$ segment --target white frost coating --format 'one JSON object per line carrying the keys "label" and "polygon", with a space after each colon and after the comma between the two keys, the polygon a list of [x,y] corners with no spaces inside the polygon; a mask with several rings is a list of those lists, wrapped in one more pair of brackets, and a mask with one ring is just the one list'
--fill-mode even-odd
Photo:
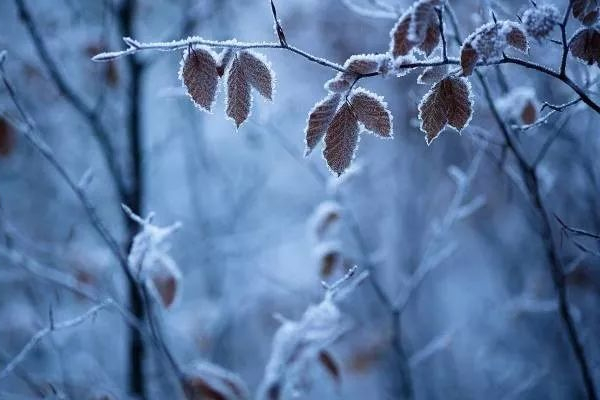
{"label": "white frost coating", "polygon": [[397,58],[393,61],[393,70],[389,73],[397,77],[401,77],[406,75],[415,69],[414,67],[406,67],[406,65],[411,65],[418,62],[413,53],[405,56],[401,56]]}
{"label": "white frost coating", "polygon": [[330,345],[349,329],[350,323],[338,308],[336,301],[340,300],[353,290],[361,282],[369,276],[366,272],[357,275],[355,266],[346,276],[332,286],[328,286],[327,291],[322,302],[316,305],[309,306],[299,321],[283,320],[273,339],[271,356],[265,370],[265,374],[259,388],[258,399],[269,399],[271,393],[276,392],[280,394],[279,398],[287,398],[286,393],[300,392],[301,384],[306,383],[306,374],[311,364],[317,361],[319,353]]}
{"label": "white frost coating", "polygon": [[548,36],[560,20],[559,10],[554,5],[548,4],[543,4],[536,7],[531,7],[524,12],[521,19],[527,33],[532,37],[540,41]]}

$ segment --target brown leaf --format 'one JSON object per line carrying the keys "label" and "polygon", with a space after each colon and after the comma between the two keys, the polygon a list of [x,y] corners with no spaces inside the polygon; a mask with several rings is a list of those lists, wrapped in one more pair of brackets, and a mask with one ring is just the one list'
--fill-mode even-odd
{"label": "brown leaf", "polygon": [[339,104],[341,98],[340,94],[335,93],[329,95],[320,102],[316,104],[310,112],[308,117],[307,126],[305,130],[305,143],[306,145],[305,156],[308,156],[325,134]]}
{"label": "brown leaf", "polygon": [[14,147],[15,141],[15,137],[14,132],[10,124],[4,119],[0,116],[0,156],[8,156],[12,151]]}
{"label": "brown leaf", "polygon": [[183,387],[187,400],[245,400],[249,398],[249,393],[243,381],[236,375],[216,365],[204,362],[199,362],[191,372],[187,372],[182,379]]}
{"label": "brown leaf", "polygon": [[358,137],[359,129],[358,120],[348,104],[344,103],[337,112],[329,126],[325,138],[325,147],[323,153],[325,159],[330,169],[339,176],[343,173],[345,169],[349,166],[353,158],[358,142]]}
{"label": "brown leaf", "polygon": [[321,254],[320,267],[320,275],[322,278],[326,278],[330,276],[335,270],[337,266],[341,266],[343,263],[343,257],[339,250],[331,249]]}
{"label": "brown leaf", "polygon": [[419,106],[419,118],[421,121],[421,130],[426,133],[426,140],[429,145],[439,134],[446,125],[450,125],[460,132],[468,123],[472,114],[472,102],[470,88],[467,80],[463,78],[447,77],[434,85],[430,91],[425,95]]}
{"label": "brown leaf", "polygon": [[111,60],[106,63],[105,72],[105,79],[108,85],[113,88],[118,86],[119,80],[119,74],[117,66],[113,59]]}
{"label": "brown leaf", "polygon": [[477,52],[470,43],[464,43],[461,49],[460,61],[462,69],[462,76],[468,76],[472,74],[476,64],[477,64],[479,57]]}
{"label": "brown leaf", "polygon": [[243,67],[247,79],[251,86],[255,88],[262,96],[272,101],[273,89],[273,73],[267,62],[262,55],[248,51],[240,51],[238,55]]}
{"label": "brown leaf", "polygon": [[427,28],[424,39],[419,46],[420,51],[421,49],[428,57],[433,52],[438,45],[440,41],[441,36],[438,23],[435,19],[432,19]]}
{"label": "brown leaf", "polygon": [[167,276],[162,275],[153,277],[153,282],[161,298],[163,305],[168,308],[173,302],[175,298],[177,286],[177,282],[176,278],[172,276]]}
{"label": "brown leaf", "polygon": [[426,67],[417,79],[417,84],[433,84],[439,81],[445,77],[448,73],[448,69],[447,65],[442,65],[438,66]]}
{"label": "brown leaf", "polygon": [[350,100],[352,111],[357,118],[359,122],[363,124],[366,129],[381,137],[391,138],[392,134],[392,117],[385,103],[382,98],[363,89],[357,89],[352,96]]}
{"label": "brown leaf", "polygon": [[338,384],[341,379],[341,374],[340,369],[337,363],[330,353],[322,349],[319,354],[319,361]]}
{"label": "brown leaf", "polygon": [[525,53],[529,52],[528,51],[529,47],[526,35],[522,28],[518,25],[513,23],[509,25],[509,29],[510,29],[506,35],[506,40],[509,45]]}
{"label": "brown leaf", "polygon": [[373,73],[377,71],[379,67],[379,55],[370,54],[368,55],[355,55],[351,57],[344,63],[344,67],[346,71],[356,75],[361,75]]}
{"label": "brown leaf", "polygon": [[228,400],[225,396],[214,388],[209,385],[202,377],[189,377],[184,380],[183,384],[184,390],[187,400]]}
{"label": "brown leaf", "polygon": [[599,15],[600,3],[598,0],[572,0],[572,10],[573,16],[583,23],[585,25],[590,26],[594,24],[597,20]]}
{"label": "brown leaf", "polygon": [[179,73],[180,78],[186,87],[188,94],[194,103],[200,108],[210,112],[215,99],[218,83],[217,65],[214,54],[210,49],[204,48],[195,48],[190,50],[185,50]]}
{"label": "brown leaf", "polygon": [[600,32],[593,28],[582,28],[574,34],[570,41],[569,46],[572,55],[590,65],[596,63],[600,66]]}
{"label": "brown leaf", "polygon": [[241,58],[236,56],[233,61],[228,71],[227,82],[227,88],[226,113],[235,123],[238,128],[249,116],[251,107],[251,87],[242,64]]}
{"label": "brown leaf", "polygon": [[344,73],[339,73],[333,78],[327,81],[324,86],[328,91],[335,93],[341,93],[347,91],[351,86],[351,84],[357,76],[356,75],[346,72]]}
{"label": "brown leaf", "polygon": [[408,38],[408,34],[409,28],[411,21],[411,12],[407,12],[402,15],[390,33],[391,37],[391,42],[390,49],[394,58],[401,56],[407,55],[414,46],[414,45]]}
{"label": "brown leaf", "polygon": [[520,115],[522,123],[527,124],[532,124],[536,121],[538,113],[537,112],[537,108],[535,104],[530,100],[528,100],[525,104],[522,110]]}

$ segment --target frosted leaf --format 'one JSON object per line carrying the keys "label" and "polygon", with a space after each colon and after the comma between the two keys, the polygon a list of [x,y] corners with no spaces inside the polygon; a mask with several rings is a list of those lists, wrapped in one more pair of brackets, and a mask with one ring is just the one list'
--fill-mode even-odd
{"label": "frosted leaf", "polygon": [[421,129],[426,135],[426,142],[429,144],[437,137],[446,125],[453,127],[459,132],[467,125],[472,116],[472,107],[473,103],[471,95],[470,83],[464,78],[447,77],[434,85],[431,89],[423,98],[419,106],[419,118],[421,121]]}
{"label": "frosted leaf", "polygon": [[589,65],[598,64],[600,67],[600,32],[594,28],[582,28],[576,32],[570,40],[569,44],[569,48],[572,55],[585,63]]}
{"label": "frosted leaf", "polygon": [[525,33],[520,25],[511,21],[499,21],[497,22],[491,22],[483,25],[467,37],[461,49],[461,63],[463,76],[467,76],[471,74],[476,64],[480,59],[485,62],[491,62],[500,60],[503,56],[503,52],[510,46],[523,52],[527,52],[529,47]]}
{"label": "frosted leaf", "polygon": [[532,124],[538,117],[538,100],[536,99],[535,90],[530,87],[517,87],[497,101],[497,106],[501,114],[508,116],[510,118],[523,124]]}
{"label": "frosted leaf", "polygon": [[215,99],[218,83],[218,78],[216,56],[212,50],[202,47],[185,50],[181,63],[181,67],[179,71],[179,76],[184,85],[187,89],[187,93],[195,104],[201,109],[210,112]]}
{"label": "frosted leaf", "polygon": [[417,79],[417,84],[433,84],[439,81],[445,77],[448,73],[448,69],[447,65],[440,65],[438,66],[426,67]]}
{"label": "frosted leaf", "polygon": [[560,16],[557,9],[554,5],[544,4],[536,7],[531,7],[524,12],[521,19],[524,27],[529,36],[539,41],[543,39],[547,38],[559,21]]}
{"label": "frosted leaf", "polygon": [[340,94],[335,93],[329,95],[324,99],[315,105],[309,114],[305,131],[305,143],[306,147],[305,152],[305,156],[309,155],[317,144],[323,138],[339,104],[341,98]]}
{"label": "frosted leaf", "polygon": [[411,11],[410,9],[402,15],[396,24],[393,28],[390,34],[391,38],[390,51],[394,57],[397,57],[407,55],[412,49],[414,45],[408,38],[409,27],[411,22]]}
{"label": "frosted leaf", "polygon": [[238,55],[244,69],[245,75],[249,83],[253,87],[264,97],[272,101],[273,90],[274,74],[266,59],[260,54],[248,51],[240,51]]}
{"label": "frosted leaf", "polygon": [[573,16],[583,23],[585,25],[589,26],[593,25],[597,21],[600,14],[600,1],[596,0],[572,0],[572,10]]}
{"label": "frosted leaf", "polygon": [[419,0],[403,14],[393,28],[390,34],[391,38],[390,51],[394,57],[405,56],[416,46],[428,55],[437,47],[440,37],[437,15],[435,10],[435,6],[440,6],[442,1],[436,0]]}
{"label": "frosted leaf", "polygon": [[356,117],[347,103],[344,103],[338,110],[328,128],[325,138],[325,146],[323,155],[330,169],[339,176],[350,164],[354,156],[358,143],[359,125]]}
{"label": "frosted leaf", "polygon": [[246,75],[241,59],[242,58],[236,56],[228,70],[227,79],[227,88],[226,113],[235,123],[238,128],[249,116],[251,107],[251,86]]}
{"label": "frosted leaf", "polygon": [[347,59],[344,65],[344,69],[347,71],[341,74],[343,78],[347,74],[354,77],[358,75],[362,75],[374,73],[378,70],[380,62],[384,55],[368,54],[363,54],[359,55],[354,55]]}
{"label": "frosted leaf", "polygon": [[184,390],[187,400],[204,400],[208,399],[219,400],[245,400],[250,399],[250,394],[244,382],[237,375],[218,366],[207,362],[198,362],[185,373],[183,380],[183,384]]}
{"label": "frosted leaf", "polygon": [[217,61],[217,69],[218,75],[222,77],[224,73],[236,52],[231,48],[225,48],[219,55]]}
{"label": "frosted leaf", "polygon": [[364,89],[360,88],[355,90],[350,100],[352,111],[358,120],[364,127],[367,130],[381,137],[392,138],[392,116],[387,107],[382,97],[376,95]]}
{"label": "frosted leaf", "polygon": [[326,201],[321,203],[320,203],[311,216],[309,223],[310,229],[315,238],[320,241],[331,229],[334,224],[341,219],[343,207],[339,203],[332,201]]}
{"label": "frosted leaf", "polygon": [[349,73],[339,73],[333,78],[327,81],[324,86],[326,90],[335,93],[341,93],[347,91],[351,87],[352,81],[358,77],[357,75],[352,75]]}
{"label": "frosted leaf", "polygon": [[128,257],[128,266],[134,276],[148,283],[154,294],[159,298],[165,307],[172,305],[176,297],[181,276],[179,269],[173,259],[168,255],[169,245],[166,241],[179,227],[179,222],[163,228],[152,224],[153,213],[145,219],[140,218],[124,206],[125,210],[129,217],[141,226],[141,230],[134,238]]}

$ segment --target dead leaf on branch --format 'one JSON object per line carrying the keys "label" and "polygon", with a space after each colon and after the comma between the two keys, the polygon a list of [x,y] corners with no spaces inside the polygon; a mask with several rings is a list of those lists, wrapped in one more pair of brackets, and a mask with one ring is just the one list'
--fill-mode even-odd
{"label": "dead leaf on branch", "polygon": [[433,84],[441,80],[447,75],[448,71],[448,65],[440,65],[438,66],[426,67],[417,79],[417,84]]}
{"label": "dead leaf on branch", "polygon": [[438,45],[440,41],[439,23],[435,7],[441,5],[441,0],[420,0],[408,9],[400,18],[390,33],[391,39],[390,50],[394,58],[407,55],[415,46],[429,56]]}
{"label": "dead leaf on branch", "polygon": [[572,10],[573,16],[585,25],[588,26],[594,25],[598,18],[600,14],[600,0],[572,0]]}
{"label": "dead leaf on branch", "polygon": [[202,47],[188,49],[184,53],[179,74],[180,78],[187,90],[188,94],[192,100],[200,109],[210,112],[215,100],[218,84],[219,76],[217,70],[217,65],[216,56],[212,50]]}
{"label": "dead leaf on branch", "polygon": [[250,113],[252,99],[251,96],[251,86],[244,70],[240,57],[236,56],[228,70],[227,79],[227,91],[226,110],[227,116],[233,120],[238,128],[248,117]]}
{"label": "dead leaf on branch", "polygon": [[434,85],[428,93],[423,98],[419,106],[419,118],[421,121],[421,129],[426,135],[426,141],[428,145],[437,137],[447,124],[459,132],[468,125],[472,115],[472,102],[470,85],[465,78],[450,77],[446,77]]}
{"label": "dead leaf on branch", "polygon": [[323,155],[331,171],[340,176],[350,165],[355,153],[358,144],[359,128],[358,120],[348,103],[344,103],[334,116],[327,130],[325,137],[325,146]]}
{"label": "dead leaf on branch", "polygon": [[265,58],[259,54],[247,51],[241,51],[238,56],[241,62],[247,78],[251,86],[258,91],[261,95],[269,100],[272,100],[274,76],[273,72]]}
{"label": "dead leaf on branch", "polygon": [[392,116],[387,107],[382,97],[376,95],[364,89],[357,89],[350,98],[350,102],[353,112],[360,123],[364,126],[366,130],[384,138],[392,138]]}
{"label": "dead leaf on branch", "polygon": [[320,102],[316,104],[310,112],[308,117],[307,126],[305,130],[305,143],[306,145],[305,156],[308,156],[314,148],[321,140],[325,134],[330,123],[336,111],[341,99],[341,94],[335,93],[328,96]]}
{"label": "dead leaf on branch", "polygon": [[500,21],[485,24],[480,27],[465,40],[461,49],[461,56],[462,76],[469,76],[473,71],[478,61],[491,62],[502,59],[504,51],[510,46],[524,53],[528,53],[529,47],[526,34],[521,25],[512,21]]}
{"label": "dead leaf on branch", "polygon": [[582,61],[589,65],[598,64],[600,67],[600,32],[594,28],[582,28],[574,34],[570,41],[569,46],[572,55]]}

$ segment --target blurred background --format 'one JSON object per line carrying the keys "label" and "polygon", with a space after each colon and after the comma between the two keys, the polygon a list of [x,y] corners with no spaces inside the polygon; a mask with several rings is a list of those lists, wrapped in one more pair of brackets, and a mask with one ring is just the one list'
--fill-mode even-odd
{"label": "blurred background", "polygon": [[[353,264],[372,274],[339,305],[350,323],[347,332],[326,348],[340,370],[335,380],[329,367],[316,361],[302,378],[302,389],[282,398],[329,399],[585,399],[581,375],[559,313],[548,250],[549,237],[564,268],[570,308],[597,386],[600,382],[598,241],[563,230],[554,214],[570,226],[600,233],[597,155],[600,149],[598,115],[581,104],[550,117],[547,124],[514,134],[522,150],[532,160],[549,136],[557,136],[537,169],[541,193],[551,216],[550,238],[497,127],[476,79],[471,80],[476,99],[474,119],[461,136],[449,129],[428,147],[419,128],[417,105],[429,87],[416,84],[417,71],[400,78],[367,78],[359,84],[385,97],[395,120],[393,141],[363,134],[352,168],[339,179],[329,172],[318,148],[304,159],[304,129],[310,108],[327,94],[322,85],[334,72],[282,49],[258,50],[268,58],[277,76],[273,103],[255,96],[251,117],[238,131],[225,116],[222,89],[212,114],[201,112],[190,102],[177,76],[182,52],[146,52],[100,64],[90,60],[96,53],[124,48],[123,35],[142,41],[170,40],[195,35],[216,40],[275,41],[270,4],[265,0],[4,0],[0,2],[0,50],[7,50],[4,67],[19,99],[57,159],[75,182],[84,181],[83,190],[124,253],[140,228],[123,213],[122,202],[142,217],[153,211],[159,227],[181,222],[181,228],[168,238],[170,254],[181,272],[174,304],[157,312],[166,342],[181,366],[204,360],[236,373],[254,394],[264,376],[278,322],[274,313],[295,321],[324,295],[321,281],[334,282]],[[122,268],[92,224],[79,198],[19,131],[19,112],[4,85],[0,90],[0,368],[5,368],[35,333],[53,323],[78,317],[95,303],[65,286],[84,287],[129,306],[133,300]],[[138,338],[145,350],[137,366],[132,364],[134,333],[120,313],[107,309],[71,328],[45,335],[12,372],[0,378],[0,399],[55,398],[84,399],[183,398],[171,373],[148,339]],[[352,54],[387,52],[394,19],[389,10],[405,10],[412,1],[330,0],[280,0],[276,4],[289,44],[341,64]],[[519,87],[532,92],[536,109],[545,101],[561,105],[574,96],[567,86],[513,65],[482,69],[497,101]],[[499,19],[515,19],[530,4],[522,1],[452,1],[464,36],[490,19],[490,8]],[[531,41],[530,59],[554,65],[560,60],[561,46]],[[599,69],[569,61],[569,70],[578,82],[595,80]],[[562,14],[567,1],[554,2]],[[453,44],[448,50],[455,57],[459,49]]]}

